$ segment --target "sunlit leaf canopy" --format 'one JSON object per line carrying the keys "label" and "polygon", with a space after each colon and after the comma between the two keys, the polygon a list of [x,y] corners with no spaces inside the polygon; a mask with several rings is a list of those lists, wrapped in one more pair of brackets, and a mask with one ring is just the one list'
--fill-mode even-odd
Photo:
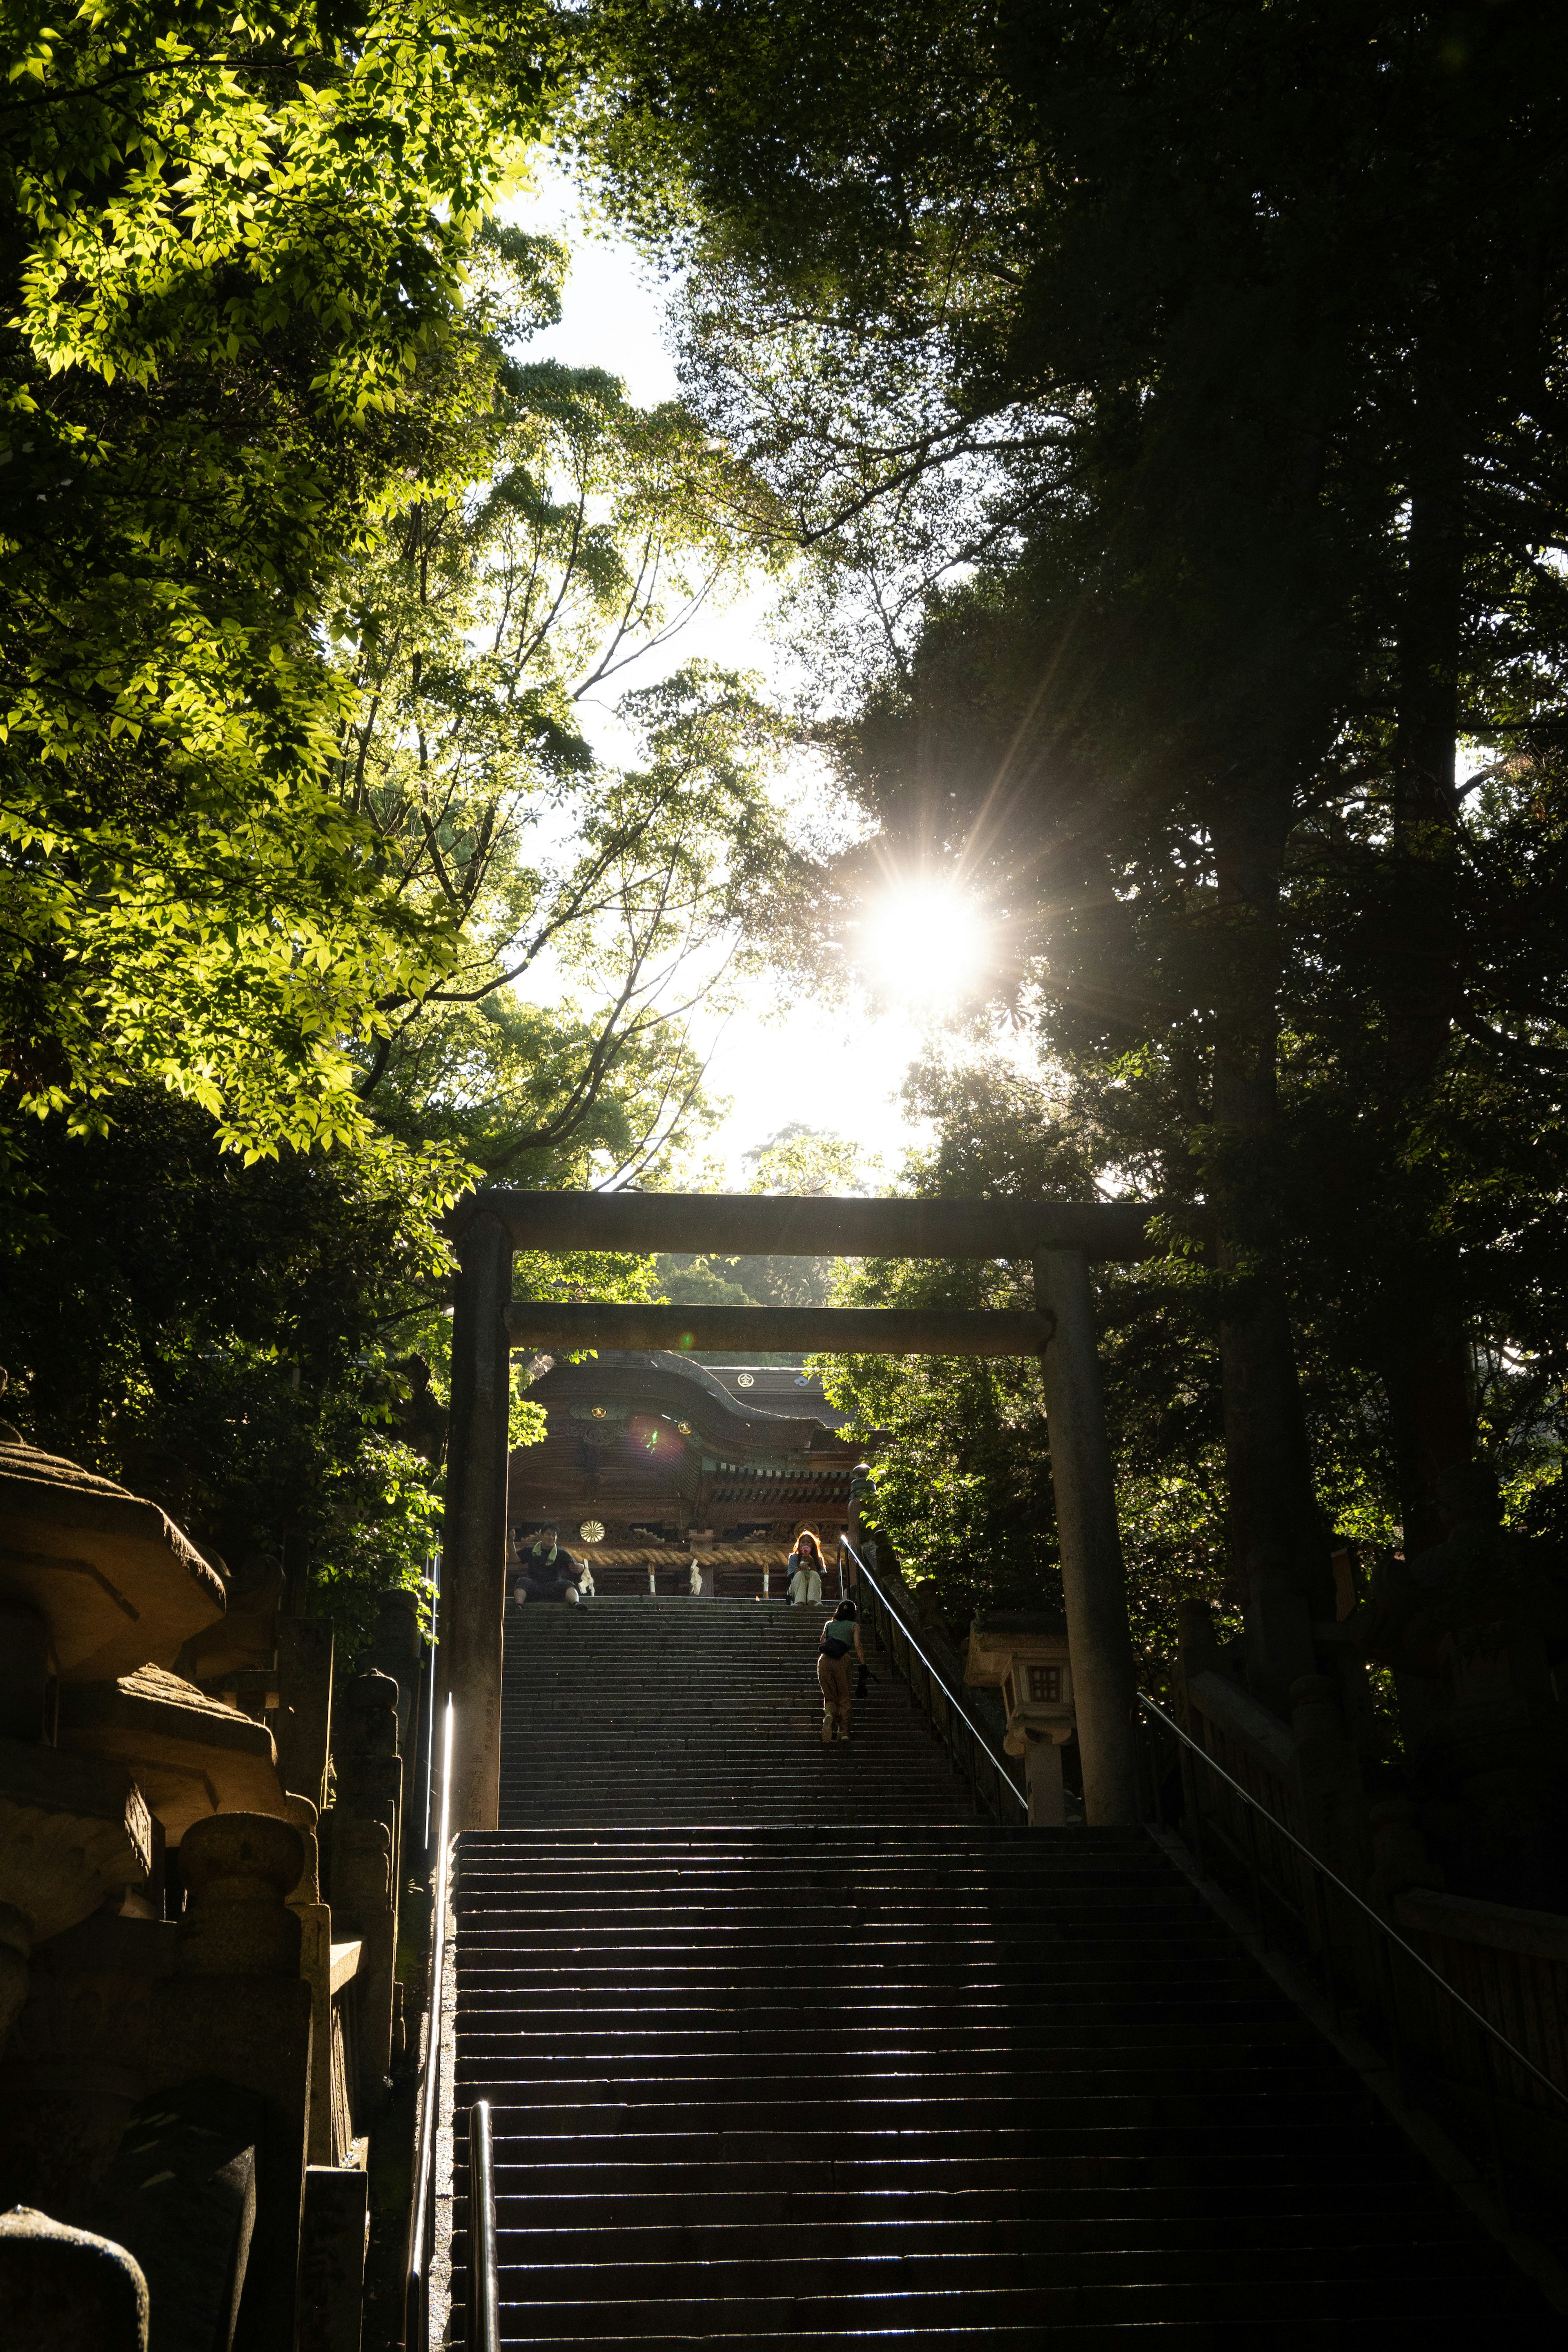
{"label": "sunlit leaf canopy", "polygon": [[326,583],[389,516],[459,465],[483,341],[465,310],[465,257],[479,216],[544,123],[550,79],[546,16],[398,5],[352,16],[298,6],[246,13],[176,5],[9,9],[1,194],[7,228],[0,609],[0,989],[17,1102],[91,1124],[115,1089],[149,1077],[189,1094],[249,1150],[332,1140],[358,1123],[345,1041],[377,1024],[382,1000],[423,984],[451,961],[449,928],[396,896],[381,873],[373,834],[334,789],[333,767],[354,688],[327,658],[317,621]]}
{"label": "sunlit leaf canopy", "polygon": [[[450,1266],[439,1213],[476,1175],[655,1181],[710,1120],[696,1014],[768,947],[800,866],[765,779],[785,732],[748,683],[671,655],[681,623],[774,551],[752,480],[679,405],[640,411],[606,373],[529,362],[528,337],[557,318],[564,248],[504,225],[552,104],[550,29],[542,14],[389,7],[346,14],[89,8],[62,22],[12,11],[6,155],[0,174],[8,236],[0,625],[0,1167],[10,1279],[0,1293],[9,1407],[30,1433],[158,1496],[254,1591],[291,1550],[314,1561],[316,1601],[353,1646],[367,1637],[378,1589],[419,1582],[438,1506]],[[651,1265],[596,1261],[517,1274],[601,1294],[647,1295]],[[514,1441],[538,1434],[540,1415],[517,1395]],[[620,765],[594,750],[616,704]]]}

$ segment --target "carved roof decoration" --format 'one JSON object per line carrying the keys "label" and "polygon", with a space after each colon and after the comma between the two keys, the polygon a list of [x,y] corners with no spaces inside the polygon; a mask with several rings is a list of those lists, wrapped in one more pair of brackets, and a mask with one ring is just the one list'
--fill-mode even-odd
{"label": "carved roof decoration", "polygon": [[708,1457],[739,1465],[763,1460],[780,1465],[792,1456],[847,1451],[833,1427],[813,1413],[782,1414],[734,1394],[708,1368],[671,1352],[607,1351],[576,1363],[549,1360],[549,1368],[536,1374],[528,1396],[549,1409],[565,1406],[573,1422],[620,1423],[637,1413],[659,1413]]}

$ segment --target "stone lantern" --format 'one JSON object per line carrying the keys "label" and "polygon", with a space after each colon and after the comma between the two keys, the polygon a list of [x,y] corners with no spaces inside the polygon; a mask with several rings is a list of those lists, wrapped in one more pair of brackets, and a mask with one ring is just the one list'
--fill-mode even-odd
{"label": "stone lantern", "polygon": [[18,1442],[0,1444],[0,1595],[17,1608],[32,1610],[47,1631],[50,1673],[65,1684],[111,1679],[150,1663],[172,1671],[183,1643],[224,1618],[227,1601],[221,1578],[158,1506],[65,1459]]}
{"label": "stone lantern", "polygon": [[1076,1732],[1071,1655],[1066,1633],[1060,1620],[1042,1615],[998,1615],[976,1619],[971,1627],[965,1677],[967,1686],[999,1688],[1007,1712],[1005,1752],[1024,1758],[1030,1827],[1065,1827],[1066,1818],[1061,1749]]}
{"label": "stone lantern", "polygon": [[10,1438],[0,1444],[0,2043],[26,1998],[32,1948],[88,1917],[110,1895],[150,1884],[155,1868],[152,1823],[148,1802],[120,1752],[66,1753],[58,1745],[62,1694],[75,1686],[125,1675],[151,1660],[168,1669],[183,1641],[222,1617],[225,1601],[221,1579],[158,1507],[61,1458]]}

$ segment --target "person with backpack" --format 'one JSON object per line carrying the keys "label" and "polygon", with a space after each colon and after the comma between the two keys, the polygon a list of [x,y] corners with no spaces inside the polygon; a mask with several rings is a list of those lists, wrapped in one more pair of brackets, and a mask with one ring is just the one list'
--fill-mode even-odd
{"label": "person with backpack", "polygon": [[822,1745],[831,1744],[835,1737],[846,1743],[850,1738],[852,1696],[851,1654],[864,1666],[866,1661],[855,1602],[847,1599],[840,1602],[833,1615],[822,1627],[817,1663],[818,1678],[823,1699]]}

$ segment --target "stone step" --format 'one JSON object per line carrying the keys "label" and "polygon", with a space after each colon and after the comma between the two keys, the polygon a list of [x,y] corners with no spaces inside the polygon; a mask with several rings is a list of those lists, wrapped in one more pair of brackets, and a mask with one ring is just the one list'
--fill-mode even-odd
{"label": "stone step", "polygon": [[624,1600],[507,1612],[501,1830],[461,1839],[456,1879],[453,2279],[460,2344],[466,2252],[466,2109],[479,2096],[492,2103],[504,2341],[508,2347],[720,2346],[842,2352],[883,2338],[900,2352],[1008,2344],[1084,2352],[1136,2338],[1165,2352],[1425,2352],[1484,2335],[1527,2352],[1558,2342],[1562,2329],[1371,2106],[1361,2088],[1140,1830],[1037,1832],[990,1821],[883,1657],[848,1745],[821,1746],[813,1658],[821,1614],[741,1601]]}

